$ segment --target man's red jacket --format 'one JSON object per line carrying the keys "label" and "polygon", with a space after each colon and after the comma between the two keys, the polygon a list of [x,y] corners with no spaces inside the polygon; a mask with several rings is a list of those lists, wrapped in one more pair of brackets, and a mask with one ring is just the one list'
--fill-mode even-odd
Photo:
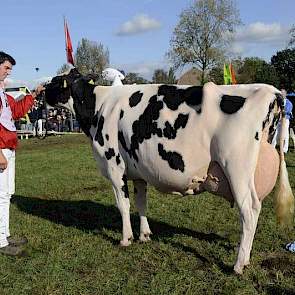
{"label": "man's red jacket", "polygon": [[[6,95],[11,109],[13,120],[17,120],[23,117],[28,111],[32,106],[34,102],[34,99],[32,95],[26,95],[22,100],[16,101],[15,101],[13,97],[7,94]],[[13,149],[15,150],[17,146],[17,134],[16,132],[7,130],[5,127],[0,124],[0,149]],[[1,100],[0,101],[0,114],[2,109]]]}

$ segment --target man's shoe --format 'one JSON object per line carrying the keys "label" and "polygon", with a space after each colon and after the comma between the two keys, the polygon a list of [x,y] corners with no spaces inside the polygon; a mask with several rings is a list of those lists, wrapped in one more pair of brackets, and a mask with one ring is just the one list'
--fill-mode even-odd
{"label": "man's shoe", "polygon": [[6,245],[8,246],[2,247],[0,249],[0,254],[2,254],[10,256],[25,256],[25,251],[20,248],[20,247],[10,245]]}
{"label": "man's shoe", "polygon": [[8,240],[9,245],[14,246],[20,246],[24,245],[28,243],[28,239],[25,237],[18,237],[20,238],[13,237],[9,236],[11,237],[7,237],[7,242]]}

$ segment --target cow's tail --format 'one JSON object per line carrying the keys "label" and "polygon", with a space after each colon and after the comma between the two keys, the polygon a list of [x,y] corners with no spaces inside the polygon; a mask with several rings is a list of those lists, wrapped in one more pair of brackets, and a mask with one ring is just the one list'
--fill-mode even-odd
{"label": "cow's tail", "polygon": [[293,144],[293,150],[295,150],[295,136],[293,128],[290,128],[290,136],[292,140]]}
{"label": "cow's tail", "polygon": [[293,221],[294,207],[294,198],[290,184],[283,150],[284,138],[284,131],[286,127],[286,120],[284,110],[282,113],[282,120],[280,136],[280,165],[279,182],[275,194],[275,208],[276,212],[277,220],[280,225],[287,226],[291,225]]}

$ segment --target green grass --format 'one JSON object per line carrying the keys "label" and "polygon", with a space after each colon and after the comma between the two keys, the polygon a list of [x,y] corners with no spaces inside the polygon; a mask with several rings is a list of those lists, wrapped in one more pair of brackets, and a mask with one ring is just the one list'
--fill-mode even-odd
{"label": "green grass", "polygon": [[[0,256],[0,295],[37,294],[156,294],[295,294],[295,255],[284,250],[285,244],[295,239],[295,230],[285,231],[277,227],[273,207],[273,196],[269,196],[264,202],[252,251],[251,264],[240,278],[231,272],[236,258],[236,251],[239,240],[239,219],[236,207],[232,208],[225,200],[207,193],[194,197],[179,197],[161,194],[152,188],[148,189],[149,201],[148,217],[153,234],[151,243],[142,244],[137,241],[139,233],[139,222],[132,197],[131,219],[135,236],[135,242],[128,248],[120,248],[119,243],[121,236],[121,218],[116,206],[110,182],[101,177],[97,171],[88,140],[84,135],[69,135],[61,137],[49,137],[44,140],[31,139],[22,141],[17,152],[16,195],[12,198],[11,213],[11,232],[16,235],[26,235],[29,239],[28,256],[20,258]],[[287,162],[292,188],[295,184],[295,153],[289,152]]]}

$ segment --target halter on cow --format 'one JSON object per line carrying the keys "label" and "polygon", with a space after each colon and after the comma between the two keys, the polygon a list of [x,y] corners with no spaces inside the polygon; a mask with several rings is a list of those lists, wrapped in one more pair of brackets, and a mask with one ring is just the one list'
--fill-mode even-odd
{"label": "halter on cow", "polygon": [[74,68],[67,74],[54,77],[46,89],[46,97],[49,104],[69,104],[85,133],[91,140],[95,158],[102,174],[112,182],[117,204],[122,217],[123,227],[123,238],[120,245],[129,246],[133,237],[130,219],[130,207],[127,180],[133,180],[135,188],[135,203],[140,215],[140,241],[149,241],[151,232],[145,213],[146,207],[146,184],[152,185],[160,191],[182,195],[197,194],[206,190],[222,196],[237,204],[240,212],[242,231],[237,260],[233,269],[238,273],[242,273],[244,266],[249,264],[250,253],[263,198],[272,190],[275,184],[280,161],[280,183],[276,201],[279,222],[284,223],[291,220],[294,209],[294,199],[290,186],[283,153],[278,154],[267,141],[276,128],[277,116],[281,114],[283,100],[279,91],[270,85],[262,84],[219,86],[209,82],[203,86],[159,85],[155,84],[114,86],[110,87],[93,85]]}

